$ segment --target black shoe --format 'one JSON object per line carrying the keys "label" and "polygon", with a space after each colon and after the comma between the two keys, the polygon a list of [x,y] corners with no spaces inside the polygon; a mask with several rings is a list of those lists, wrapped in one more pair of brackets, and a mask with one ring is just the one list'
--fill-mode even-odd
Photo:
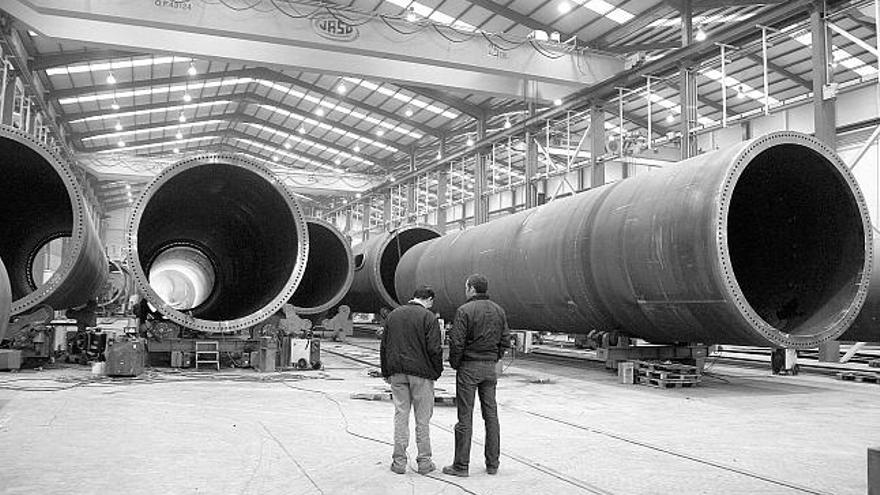
{"label": "black shoe", "polygon": [[489,475],[496,475],[498,471],[498,467],[488,467],[487,466],[486,471]]}
{"label": "black shoe", "polygon": [[444,474],[461,477],[468,477],[469,475],[468,470],[462,470],[458,469],[451,465],[449,466],[445,466],[442,471]]}

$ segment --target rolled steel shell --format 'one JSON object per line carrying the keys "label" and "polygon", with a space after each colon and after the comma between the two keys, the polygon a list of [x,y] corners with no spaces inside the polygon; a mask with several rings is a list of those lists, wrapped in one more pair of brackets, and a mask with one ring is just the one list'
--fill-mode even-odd
{"label": "rolled steel shell", "polygon": [[324,220],[310,217],[305,220],[308,228],[309,246],[308,260],[304,274],[290,301],[294,306],[297,313],[310,315],[323,313],[338,304],[350,289],[354,274],[354,264],[352,250],[347,239],[335,226]]}
{"label": "rolled steel shell", "polygon": [[[849,341],[872,342],[880,342],[880,264],[875,262],[873,268],[870,280],[870,284],[865,302],[859,314],[852,324],[841,336],[839,340]],[[880,248],[880,238],[874,237],[873,246],[875,254]]]}
{"label": "rolled steel shell", "polygon": [[834,151],[810,136],[792,132],[777,132],[496,220],[416,246],[403,256],[397,269],[396,290],[403,294],[424,283],[433,285],[437,294],[433,308],[449,319],[464,300],[464,279],[476,271],[488,276],[490,296],[507,310],[511,327],[582,334],[593,329],[615,330],[656,343],[687,342],[743,344],[810,348],[839,336],[848,328],[864,303],[872,264],[870,225],[865,201],[852,175]]}
{"label": "rolled steel shell", "polygon": [[0,260],[0,342],[4,339],[6,330],[9,322],[12,300],[11,288],[10,287],[8,275],[2,260]]}
{"label": "rolled steel shell", "polygon": [[421,225],[399,227],[394,230],[370,237],[367,241],[353,247],[355,273],[352,284],[348,294],[343,301],[353,312],[378,313],[382,307],[393,308],[398,307],[401,298],[397,296],[402,294],[402,298],[408,298],[413,292],[401,293],[395,289],[395,273],[401,256],[418,244],[440,236],[439,231],[433,227]]}
{"label": "rolled steel shell", "polygon": [[[291,298],[303,275],[308,254],[308,233],[301,208],[291,193],[263,166],[232,154],[210,154],[183,160],[167,168],[151,181],[135,203],[126,233],[129,250],[128,264],[132,271],[137,288],[164,316],[185,327],[212,333],[230,332],[243,329],[259,323],[275,313]],[[196,300],[195,307],[178,309],[161,297],[150,283],[151,266],[158,260],[163,269],[173,273],[172,282],[181,281],[186,287],[207,295],[203,300]],[[175,256],[180,258],[175,272]]]}
{"label": "rolled steel shell", "polygon": [[[26,134],[7,126],[0,126],[0,154],[3,158],[3,178],[0,183],[0,257],[6,265],[12,293],[11,313],[15,315],[26,312],[37,305],[46,304],[55,309],[63,309],[82,305],[101,292],[109,271],[103,247],[93,223],[91,211],[84,198],[83,191],[70,166],[55,152]],[[33,275],[33,264],[40,249],[50,241],[69,236],[59,267],[45,284],[37,285]]]}

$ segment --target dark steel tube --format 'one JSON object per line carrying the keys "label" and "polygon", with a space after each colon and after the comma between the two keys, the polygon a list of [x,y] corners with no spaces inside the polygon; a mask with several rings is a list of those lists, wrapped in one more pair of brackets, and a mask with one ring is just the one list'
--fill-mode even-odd
{"label": "dark steel tube", "polygon": [[[0,125],[0,155],[2,162],[3,177],[0,181],[0,256],[7,268],[12,294],[11,314],[23,313],[40,304],[46,304],[57,310],[83,305],[100,292],[108,275],[108,264],[103,247],[93,223],[92,213],[84,198],[83,191],[70,166],[53,150],[16,129]],[[65,237],[65,247],[60,266],[45,284],[40,285],[33,276],[34,261],[40,251],[49,241]]]}
{"label": "dark steel tube", "polygon": [[4,339],[6,330],[9,322],[12,300],[12,295],[8,275],[2,260],[0,260],[0,342]]}
{"label": "dark steel tube", "polygon": [[306,218],[309,240],[309,251],[308,260],[303,277],[290,301],[298,314],[320,314],[335,306],[348,292],[354,276],[354,264],[352,250],[348,241],[338,229],[327,221],[316,218]]}
{"label": "dark steel tube", "polygon": [[[169,167],[151,181],[136,202],[126,233],[129,250],[128,263],[139,291],[166,317],[188,328],[214,333],[240,330],[261,322],[279,310],[292,296],[304,273],[308,251],[308,232],[300,206],[289,191],[263,166],[235,155],[211,154],[184,160]],[[163,271],[162,285],[176,285],[173,292],[183,294],[192,291],[207,297],[194,299],[196,307],[174,306],[162,299],[150,282],[151,268],[157,259]]]}
{"label": "dark steel tube", "polygon": [[[840,336],[839,340],[847,341],[868,342],[880,342],[880,264],[875,262],[873,268],[870,279],[870,283],[865,302],[859,314],[849,328]],[[873,243],[873,247],[875,254],[880,248],[880,237],[874,237]]]}
{"label": "dark steel tube", "polygon": [[[354,312],[377,313],[382,307],[394,308],[399,305],[400,299],[395,288],[395,273],[401,256],[418,244],[440,236],[439,231],[432,227],[419,225],[403,227],[371,237],[365,242],[353,247],[354,261],[354,277],[349,292],[343,300]],[[411,291],[402,295],[406,298],[411,295]]]}
{"label": "dark steel tube", "polygon": [[511,327],[582,334],[593,329],[617,330],[656,343],[689,342],[765,345],[808,348],[838,337],[856,317],[865,299],[872,262],[870,223],[864,199],[847,167],[832,150],[810,136],[792,132],[777,132],[563,199],[415,246],[403,256],[397,269],[396,286],[398,293],[409,293],[417,284],[433,284],[437,293],[434,308],[448,319],[463,301],[465,276],[478,271],[488,276],[490,295],[508,311]]}

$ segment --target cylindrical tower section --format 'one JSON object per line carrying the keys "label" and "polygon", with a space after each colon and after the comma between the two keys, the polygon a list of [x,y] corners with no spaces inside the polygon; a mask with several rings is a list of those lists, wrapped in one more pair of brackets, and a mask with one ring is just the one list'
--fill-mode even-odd
{"label": "cylindrical tower section", "polygon": [[5,333],[9,322],[12,300],[11,288],[10,287],[8,275],[2,260],[0,260],[0,342],[5,338]]}
{"label": "cylindrical tower section", "polygon": [[[404,254],[415,246],[428,240],[437,238],[441,235],[438,230],[432,227],[423,225],[412,225],[398,228],[394,230],[370,237],[367,241],[353,248],[354,262],[354,277],[348,294],[343,301],[353,312],[378,313],[382,307],[393,308],[398,306],[401,298],[395,287],[395,275],[399,261]],[[401,296],[406,299],[413,291],[409,291]]]}
{"label": "cylindrical tower section", "polygon": [[0,156],[2,160],[3,179],[0,183],[0,257],[6,265],[12,296],[12,315],[23,313],[40,304],[46,304],[56,310],[83,305],[100,292],[108,275],[108,262],[93,222],[91,211],[84,198],[83,191],[70,166],[53,150],[16,129],[0,125]]}
{"label": "cylindrical tower section", "polygon": [[[840,336],[839,340],[847,341],[866,342],[880,342],[880,264],[875,261],[872,272],[868,291],[865,302],[859,314],[850,327]],[[873,244],[874,252],[877,253],[880,248],[880,237],[874,237]]]}
{"label": "cylindrical tower section", "polygon": [[309,216],[306,220],[309,240],[309,252],[307,265],[301,281],[290,301],[294,306],[297,313],[307,315],[323,313],[338,304],[350,289],[354,274],[354,264],[352,250],[348,241],[338,229],[327,221]]}
{"label": "cylindrical tower section", "polygon": [[792,132],[778,132],[509,216],[414,247],[404,255],[397,269],[396,289],[405,294],[421,283],[433,284],[437,293],[434,308],[448,319],[464,300],[464,278],[477,271],[488,276],[491,296],[507,310],[511,327],[582,334],[593,329],[616,330],[657,343],[688,342],[744,344],[810,348],[840,335],[854,320],[864,302],[872,265],[870,225],[864,198],[844,162],[828,147],[809,136]]}
{"label": "cylindrical tower section", "polygon": [[139,291],[166,317],[188,328],[214,333],[240,330],[263,321],[281,308],[292,296],[304,273],[308,251],[308,233],[302,211],[292,194],[263,166],[235,155],[211,154],[184,160],[169,167],[151,181],[136,202],[126,233],[129,250],[128,263]]}

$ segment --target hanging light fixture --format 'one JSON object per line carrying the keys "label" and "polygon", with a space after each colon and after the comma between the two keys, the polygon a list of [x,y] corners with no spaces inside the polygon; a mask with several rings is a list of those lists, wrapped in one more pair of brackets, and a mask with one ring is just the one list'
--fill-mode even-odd
{"label": "hanging light fixture", "polygon": [[407,10],[406,15],[406,20],[409,22],[416,22],[418,19],[413,7],[409,7]]}
{"label": "hanging light fixture", "polygon": [[180,153],[180,149],[178,147],[174,147],[172,151],[174,152],[172,153],[178,154]]}
{"label": "hanging light fixture", "polygon": [[273,155],[272,158],[272,159],[274,162],[278,162],[279,161],[279,157],[277,155]]}
{"label": "hanging light fixture", "polygon": [[186,118],[185,114],[181,111],[178,119],[180,123],[185,123],[187,119]]}
{"label": "hanging light fixture", "polygon": [[553,101],[554,106],[561,106],[562,104],[562,99],[558,98]]}
{"label": "hanging light fixture", "polygon": [[413,111],[411,108],[407,108],[405,111],[406,118],[407,117],[412,117],[413,113]]}
{"label": "hanging light fixture", "polygon": [[741,100],[746,98],[746,95],[742,86],[743,85],[740,85],[737,90],[737,98]]}
{"label": "hanging light fixture", "polygon": [[512,124],[509,118],[507,118],[504,123],[504,129],[510,129],[512,126]]}
{"label": "hanging light fixture", "polygon": [[340,165],[341,163],[341,159],[337,157],[337,158],[334,159],[334,163],[337,165]]}
{"label": "hanging light fixture", "polygon": [[125,147],[126,143],[122,140],[119,140],[117,143],[118,147]]}
{"label": "hanging light fixture", "polygon": [[181,140],[183,139],[183,135],[181,131],[179,130],[178,130],[175,135],[175,137],[177,140]]}
{"label": "hanging light fixture", "polygon": [[283,145],[285,149],[291,149],[292,145],[291,146],[290,142],[285,142]]}
{"label": "hanging light fixture", "polygon": [[190,94],[188,92],[183,94],[183,101],[189,103],[187,102],[191,102],[192,98]]}
{"label": "hanging light fixture", "polygon": [[325,113],[324,109],[320,107],[315,110],[315,114],[320,117],[322,117],[326,114]]}
{"label": "hanging light fixture", "polygon": [[384,136],[385,132],[383,129],[379,129],[376,131],[376,135],[379,137],[380,137]]}
{"label": "hanging light fixture", "polygon": [[304,126],[302,125],[298,128],[298,132],[301,134],[305,134],[306,132],[306,130]]}
{"label": "hanging light fixture", "polygon": [[117,81],[115,77],[112,72],[113,71],[109,71],[107,76],[106,79],[107,84],[112,84],[110,85],[116,84]]}
{"label": "hanging light fixture", "polygon": [[340,83],[337,87],[336,89],[339,94],[345,94],[347,90],[346,86],[342,83]]}
{"label": "hanging light fixture", "polygon": [[707,37],[707,33],[703,30],[702,26],[699,26],[694,36],[695,41],[700,42],[705,41]]}
{"label": "hanging light fixture", "polygon": [[674,117],[671,113],[667,115],[665,119],[667,123],[671,123],[670,124],[674,122]]}
{"label": "hanging light fixture", "polygon": [[353,148],[353,150],[355,153],[359,153],[361,149],[359,145],[355,145]]}
{"label": "hanging light fixture", "polygon": [[123,127],[120,121],[117,121],[114,127],[115,130],[118,131],[122,131],[123,129]]}
{"label": "hanging light fixture", "polygon": [[196,68],[195,67],[193,62],[191,61],[187,70],[188,75],[190,76],[194,76],[198,73]]}
{"label": "hanging light fixture", "polygon": [[467,146],[470,147],[474,145],[474,140],[469,134],[466,143]]}
{"label": "hanging light fixture", "polygon": [[111,108],[115,111],[120,109],[120,106],[115,98],[111,104]]}

